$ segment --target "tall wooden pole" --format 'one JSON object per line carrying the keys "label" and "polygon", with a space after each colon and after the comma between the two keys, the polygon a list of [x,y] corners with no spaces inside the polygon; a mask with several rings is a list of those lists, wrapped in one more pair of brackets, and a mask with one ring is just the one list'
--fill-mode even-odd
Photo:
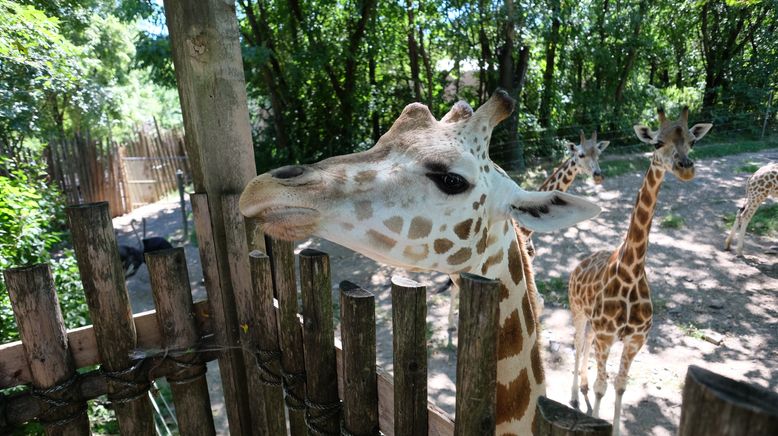
{"label": "tall wooden pole", "polygon": [[[225,338],[227,347],[237,346],[239,334],[228,260],[221,197],[224,193],[239,193],[256,174],[247,104],[246,90],[234,1],[220,0],[165,0],[164,3],[186,134],[185,141],[192,171],[195,193],[206,194],[212,229],[216,266],[220,286],[208,290],[210,300],[219,300],[212,307],[220,309],[213,314],[218,326],[226,331],[216,336]],[[242,351],[232,348],[219,361],[231,435],[250,434],[251,422]]]}

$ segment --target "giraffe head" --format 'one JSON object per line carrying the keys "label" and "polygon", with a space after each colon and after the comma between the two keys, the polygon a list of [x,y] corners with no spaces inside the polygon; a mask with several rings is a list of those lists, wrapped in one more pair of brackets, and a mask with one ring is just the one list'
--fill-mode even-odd
{"label": "giraffe head", "polygon": [[528,192],[523,190],[500,168],[488,158],[488,145],[492,129],[513,111],[514,102],[504,91],[499,91],[475,112],[467,103],[460,101],[438,122],[427,107],[418,103],[409,104],[390,128],[370,150],[331,158],[313,164],[283,167],[258,176],[247,185],[240,199],[240,209],[245,216],[258,218],[266,234],[281,239],[302,239],[314,234],[345,246],[384,263],[407,268],[453,273],[476,267],[476,254],[484,253],[483,246],[498,236],[482,230],[513,218],[529,229],[548,231],[568,226],[599,214],[599,207],[581,198],[558,192]]}
{"label": "giraffe head", "polygon": [[657,109],[660,125],[659,130],[653,131],[648,127],[641,125],[635,125],[634,129],[639,139],[643,142],[651,144],[655,147],[653,162],[662,166],[665,170],[670,171],[683,181],[691,180],[694,176],[694,162],[687,156],[695,144],[713,127],[711,123],[699,123],[688,129],[688,119],[689,107],[685,105],[678,119],[673,121],[667,119],[663,109]]}
{"label": "giraffe head", "polygon": [[580,130],[580,144],[577,145],[571,142],[567,144],[575,164],[580,167],[582,172],[592,176],[595,184],[601,184],[604,178],[599,165],[599,160],[600,154],[609,146],[609,141],[597,141],[597,133],[595,129],[591,138],[587,140],[583,131],[584,130]]}

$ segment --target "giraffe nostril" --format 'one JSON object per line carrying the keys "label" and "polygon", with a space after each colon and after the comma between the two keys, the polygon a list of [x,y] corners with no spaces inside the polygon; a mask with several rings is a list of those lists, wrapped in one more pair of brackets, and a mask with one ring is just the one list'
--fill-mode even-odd
{"label": "giraffe nostril", "polygon": [[289,179],[294,178],[299,176],[305,172],[305,168],[303,166],[295,165],[289,165],[270,171],[270,175],[275,178],[282,179]]}
{"label": "giraffe nostril", "polygon": [[694,162],[688,158],[684,158],[679,162],[679,166],[686,169],[694,166]]}

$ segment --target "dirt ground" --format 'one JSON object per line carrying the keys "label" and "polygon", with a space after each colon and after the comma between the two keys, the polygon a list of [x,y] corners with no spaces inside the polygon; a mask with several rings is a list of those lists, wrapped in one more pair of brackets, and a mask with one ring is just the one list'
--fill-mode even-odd
{"label": "dirt ground", "polygon": [[[736,171],[747,162],[761,165],[778,160],[778,148],[765,151],[697,161],[697,177],[686,184],[668,174],[661,191],[650,240],[647,270],[655,307],[654,324],[647,343],[635,359],[623,403],[623,435],[675,435],[681,413],[681,390],[688,365],[698,365],[719,373],[776,390],[778,382],[778,256],[765,254],[768,247],[778,245],[778,238],[747,234],[742,258],[721,250],[728,229],[722,218],[740,207],[748,174]],[[643,176],[642,172],[608,178],[600,186],[578,180],[570,192],[589,197],[602,206],[604,212],[595,219],[552,234],[536,235],[535,277],[540,286],[557,290],[547,297],[542,317],[548,397],[567,404],[572,380],[573,352],[573,329],[569,310],[564,305],[567,277],[578,262],[595,250],[616,248],[626,232],[630,213]],[[456,359],[455,348],[448,346],[447,320],[449,293],[433,294],[433,290],[448,279],[440,274],[412,273],[382,265],[332,243],[315,238],[299,244],[298,251],[309,246],[330,253],[334,295],[337,299],[337,284],[344,279],[358,284],[376,295],[377,310],[378,364],[392,372],[392,355],[390,278],[394,275],[407,276],[428,286],[429,370],[429,398],[439,406],[453,415]],[[128,226],[131,218],[147,217],[147,236],[167,236],[171,241],[182,238],[180,210],[176,199],[170,198],[114,220],[120,243],[137,244]],[[127,282],[134,313],[153,308],[146,266]],[[225,432],[226,427],[217,366],[209,365],[209,382],[217,425]],[[196,246],[185,243],[194,298],[205,298]],[[612,419],[614,394],[610,385],[601,408],[603,419]],[[611,381],[617,371],[621,346],[613,347],[608,367]],[[671,215],[683,217],[683,225],[676,229],[659,226],[664,216]],[[722,345],[714,345],[702,337],[723,337]],[[590,360],[590,379],[594,378],[595,362]]]}

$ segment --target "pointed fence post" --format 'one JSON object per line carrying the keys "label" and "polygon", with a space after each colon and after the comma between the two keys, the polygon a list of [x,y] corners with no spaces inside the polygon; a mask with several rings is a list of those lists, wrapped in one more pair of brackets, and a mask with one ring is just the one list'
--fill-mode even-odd
{"label": "pointed fence post", "polygon": [[29,267],[15,268],[5,271],[4,276],[19,331],[34,383],[33,394],[42,404],[45,418],[39,418],[47,435],[81,435],[89,433],[86,402],[78,399],[76,367],[71,356],[64,323],[49,266],[44,264],[38,264]]}

